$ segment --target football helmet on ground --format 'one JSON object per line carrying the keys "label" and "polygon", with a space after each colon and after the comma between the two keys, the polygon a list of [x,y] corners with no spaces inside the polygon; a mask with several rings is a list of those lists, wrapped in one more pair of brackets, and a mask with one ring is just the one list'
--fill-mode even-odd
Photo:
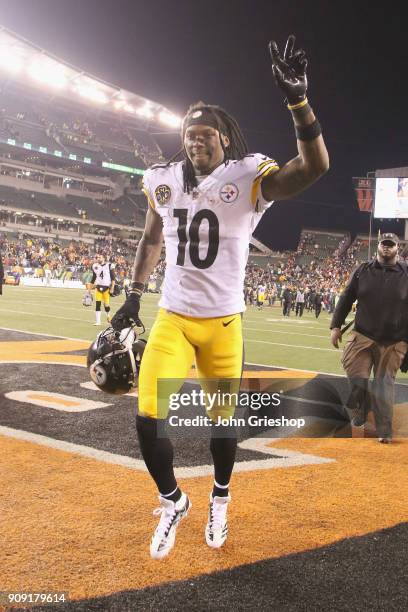
{"label": "football helmet on ground", "polygon": [[107,393],[114,394],[124,394],[129,392],[137,386],[140,365],[146,342],[138,337],[132,326],[116,332],[111,326],[99,333],[99,334],[88,350],[87,363],[91,378],[98,388]]}
{"label": "football helmet on ground", "polygon": [[93,301],[93,297],[89,290],[84,295],[82,301],[83,306],[87,307],[92,306]]}

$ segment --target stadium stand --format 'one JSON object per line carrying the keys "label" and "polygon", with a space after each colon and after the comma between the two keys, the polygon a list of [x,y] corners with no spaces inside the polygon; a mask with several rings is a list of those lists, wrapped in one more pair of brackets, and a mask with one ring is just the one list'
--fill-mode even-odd
{"label": "stadium stand", "polygon": [[[138,240],[120,237],[113,229],[108,235],[103,237],[93,234],[84,234],[73,239],[70,225],[62,223],[56,234],[53,226],[48,229],[39,223],[35,229],[26,226],[27,231],[7,232],[0,232],[0,247],[5,255],[4,264],[7,271],[20,276],[29,276],[43,277],[45,267],[51,269],[51,278],[84,281],[91,272],[91,266],[96,253],[102,253],[115,265],[119,282],[129,282]],[[340,234],[320,235],[321,252],[328,254],[320,260],[301,265],[297,260],[298,251],[309,237],[315,238],[315,230],[304,230],[302,233],[297,252],[275,253],[265,255],[258,252],[250,256],[246,270],[245,283],[245,299],[247,305],[255,305],[258,285],[264,285],[266,289],[266,306],[272,306],[280,297],[287,286],[294,294],[299,288],[305,292],[307,307],[311,308],[312,304],[309,299],[316,290],[322,293],[324,308],[331,313],[340,293],[353,269],[365,259],[365,250],[368,240],[364,235],[355,240],[341,256],[332,256],[333,248],[343,242],[345,237]],[[160,290],[165,268],[165,263],[162,257],[147,283],[147,289],[155,292]],[[0,224],[5,215],[0,210]],[[84,203],[77,199],[76,203]]]}
{"label": "stadium stand", "polygon": [[[103,247],[107,256],[116,258],[124,276],[129,275],[133,259],[135,239],[141,235],[147,208],[146,200],[140,189],[140,180],[146,166],[165,161],[153,132],[163,132],[161,118],[163,114],[174,122],[167,126],[174,131],[178,124],[163,107],[130,92],[126,92],[67,66],[73,83],[84,81],[85,91],[77,87],[53,96],[45,84],[0,74],[2,96],[0,112],[0,218],[4,231],[3,241],[10,252],[19,254],[21,249],[27,254],[27,240],[32,241],[29,251],[33,261],[53,266],[55,252],[68,254],[64,261],[58,260],[59,271],[74,273],[65,266],[80,261],[79,269],[86,268],[85,256],[91,257]],[[285,286],[319,289],[328,293],[338,293],[355,265],[368,257],[368,241],[360,236],[351,244],[350,236],[313,229],[304,229],[296,252],[270,252],[266,255],[251,244],[246,280],[247,298],[250,304],[259,283],[266,284],[268,296],[279,296]],[[164,265],[161,261],[155,273],[155,286],[159,287]],[[22,44],[28,57],[30,53],[29,42],[18,40]],[[11,40],[16,35],[6,32]],[[98,235],[108,236],[100,241]]]}
{"label": "stadium stand", "polygon": [[[108,233],[114,228],[131,235],[136,227],[139,237],[144,225],[146,209],[145,199],[140,190],[140,179],[147,166],[164,160],[161,149],[149,129],[172,130],[179,124],[179,119],[161,105],[104,82],[53,57],[3,27],[1,33],[2,44],[8,48],[21,50],[31,69],[22,75],[0,71],[0,216],[8,231],[27,227],[39,232],[65,229],[78,235],[95,232]],[[32,61],[43,63],[44,69],[39,78],[30,78]],[[54,81],[62,71],[69,78],[61,89],[53,89]]]}

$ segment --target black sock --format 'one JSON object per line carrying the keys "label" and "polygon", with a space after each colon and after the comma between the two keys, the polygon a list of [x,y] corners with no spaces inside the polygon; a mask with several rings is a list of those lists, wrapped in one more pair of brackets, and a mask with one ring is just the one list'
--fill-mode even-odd
{"label": "black sock", "polygon": [[[214,480],[218,485],[225,486],[229,484],[235,460],[237,441],[236,437],[229,437],[225,438],[215,437],[211,437],[210,448],[214,464]],[[222,496],[228,496],[228,489],[224,489],[216,486],[215,483],[213,490],[213,495]]]}
{"label": "black sock", "polygon": [[[147,468],[158,488],[159,492],[165,496],[170,495],[169,499],[177,502],[177,491],[179,491],[174,474],[173,465],[173,447],[169,438],[161,437],[157,437],[157,427],[158,423],[156,419],[137,415],[136,420],[136,426],[141,452]],[[176,499],[173,499],[173,493],[176,497]]]}
{"label": "black sock", "polygon": [[166,494],[160,493],[161,497],[166,498],[164,499],[170,500],[176,503],[181,497],[182,493],[179,487],[177,485],[177,488],[172,492],[168,494]]}
{"label": "black sock", "polygon": [[212,493],[212,497],[214,498],[215,496],[222,497],[227,497],[229,494],[229,483],[226,485],[219,486],[219,485],[220,484],[215,481],[214,482]]}

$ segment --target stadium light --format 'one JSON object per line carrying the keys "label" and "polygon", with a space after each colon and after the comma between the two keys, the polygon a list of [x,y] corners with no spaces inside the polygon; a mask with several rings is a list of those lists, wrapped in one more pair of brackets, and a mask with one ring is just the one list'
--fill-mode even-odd
{"label": "stadium light", "polygon": [[67,81],[63,65],[57,63],[49,60],[48,58],[43,58],[39,59],[36,59],[29,65],[28,72],[34,79],[52,87],[60,89],[66,85]]}
{"label": "stadium light", "polygon": [[14,73],[18,73],[22,71],[23,65],[23,59],[19,53],[17,48],[9,45],[2,44],[0,47],[0,67],[8,71]]}
{"label": "stadium light", "polygon": [[176,128],[180,127],[181,123],[181,118],[178,117],[165,111],[161,111],[159,115],[159,119],[161,122],[169,127],[173,127]]}
{"label": "stadium light", "polygon": [[117,110],[122,110],[131,114],[134,114],[136,111],[134,107],[126,102],[124,99],[119,99],[121,100],[116,100],[114,103],[114,108]]}
{"label": "stadium light", "polygon": [[82,97],[99,104],[106,104],[108,101],[108,99],[104,92],[90,85],[78,85],[76,88],[77,93]]}
{"label": "stadium light", "polygon": [[147,103],[142,107],[141,107],[136,111],[138,115],[146,118],[149,119],[153,117],[153,113],[149,105]]}

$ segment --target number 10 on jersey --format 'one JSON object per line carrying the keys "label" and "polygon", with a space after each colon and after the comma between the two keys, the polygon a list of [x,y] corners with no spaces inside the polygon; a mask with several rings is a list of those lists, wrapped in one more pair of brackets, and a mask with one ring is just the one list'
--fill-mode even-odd
{"label": "number 10 on jersey", "polygon": [[[189,244],[189,253],[191,262],[196,268],[203,269],[209,268],[214,262],[218,254],[219,242],[219,222],[217,217],[214,212],[208,209],[203,209],[197,212],[192,219],[189,227],[187,227],[188,213],[188,209],[174,209],[174,217],[178,219],[178,227],[177,231],[178,237],[178,248],[177,265],[184,266],[185,262],[185,255],[187,244]],[[200,259],[199,247],[200,241],[199,231],[201,224],[204,220],[208,220],[208,237],[206,241],[208,246],[206,255],[204,259]]]}

